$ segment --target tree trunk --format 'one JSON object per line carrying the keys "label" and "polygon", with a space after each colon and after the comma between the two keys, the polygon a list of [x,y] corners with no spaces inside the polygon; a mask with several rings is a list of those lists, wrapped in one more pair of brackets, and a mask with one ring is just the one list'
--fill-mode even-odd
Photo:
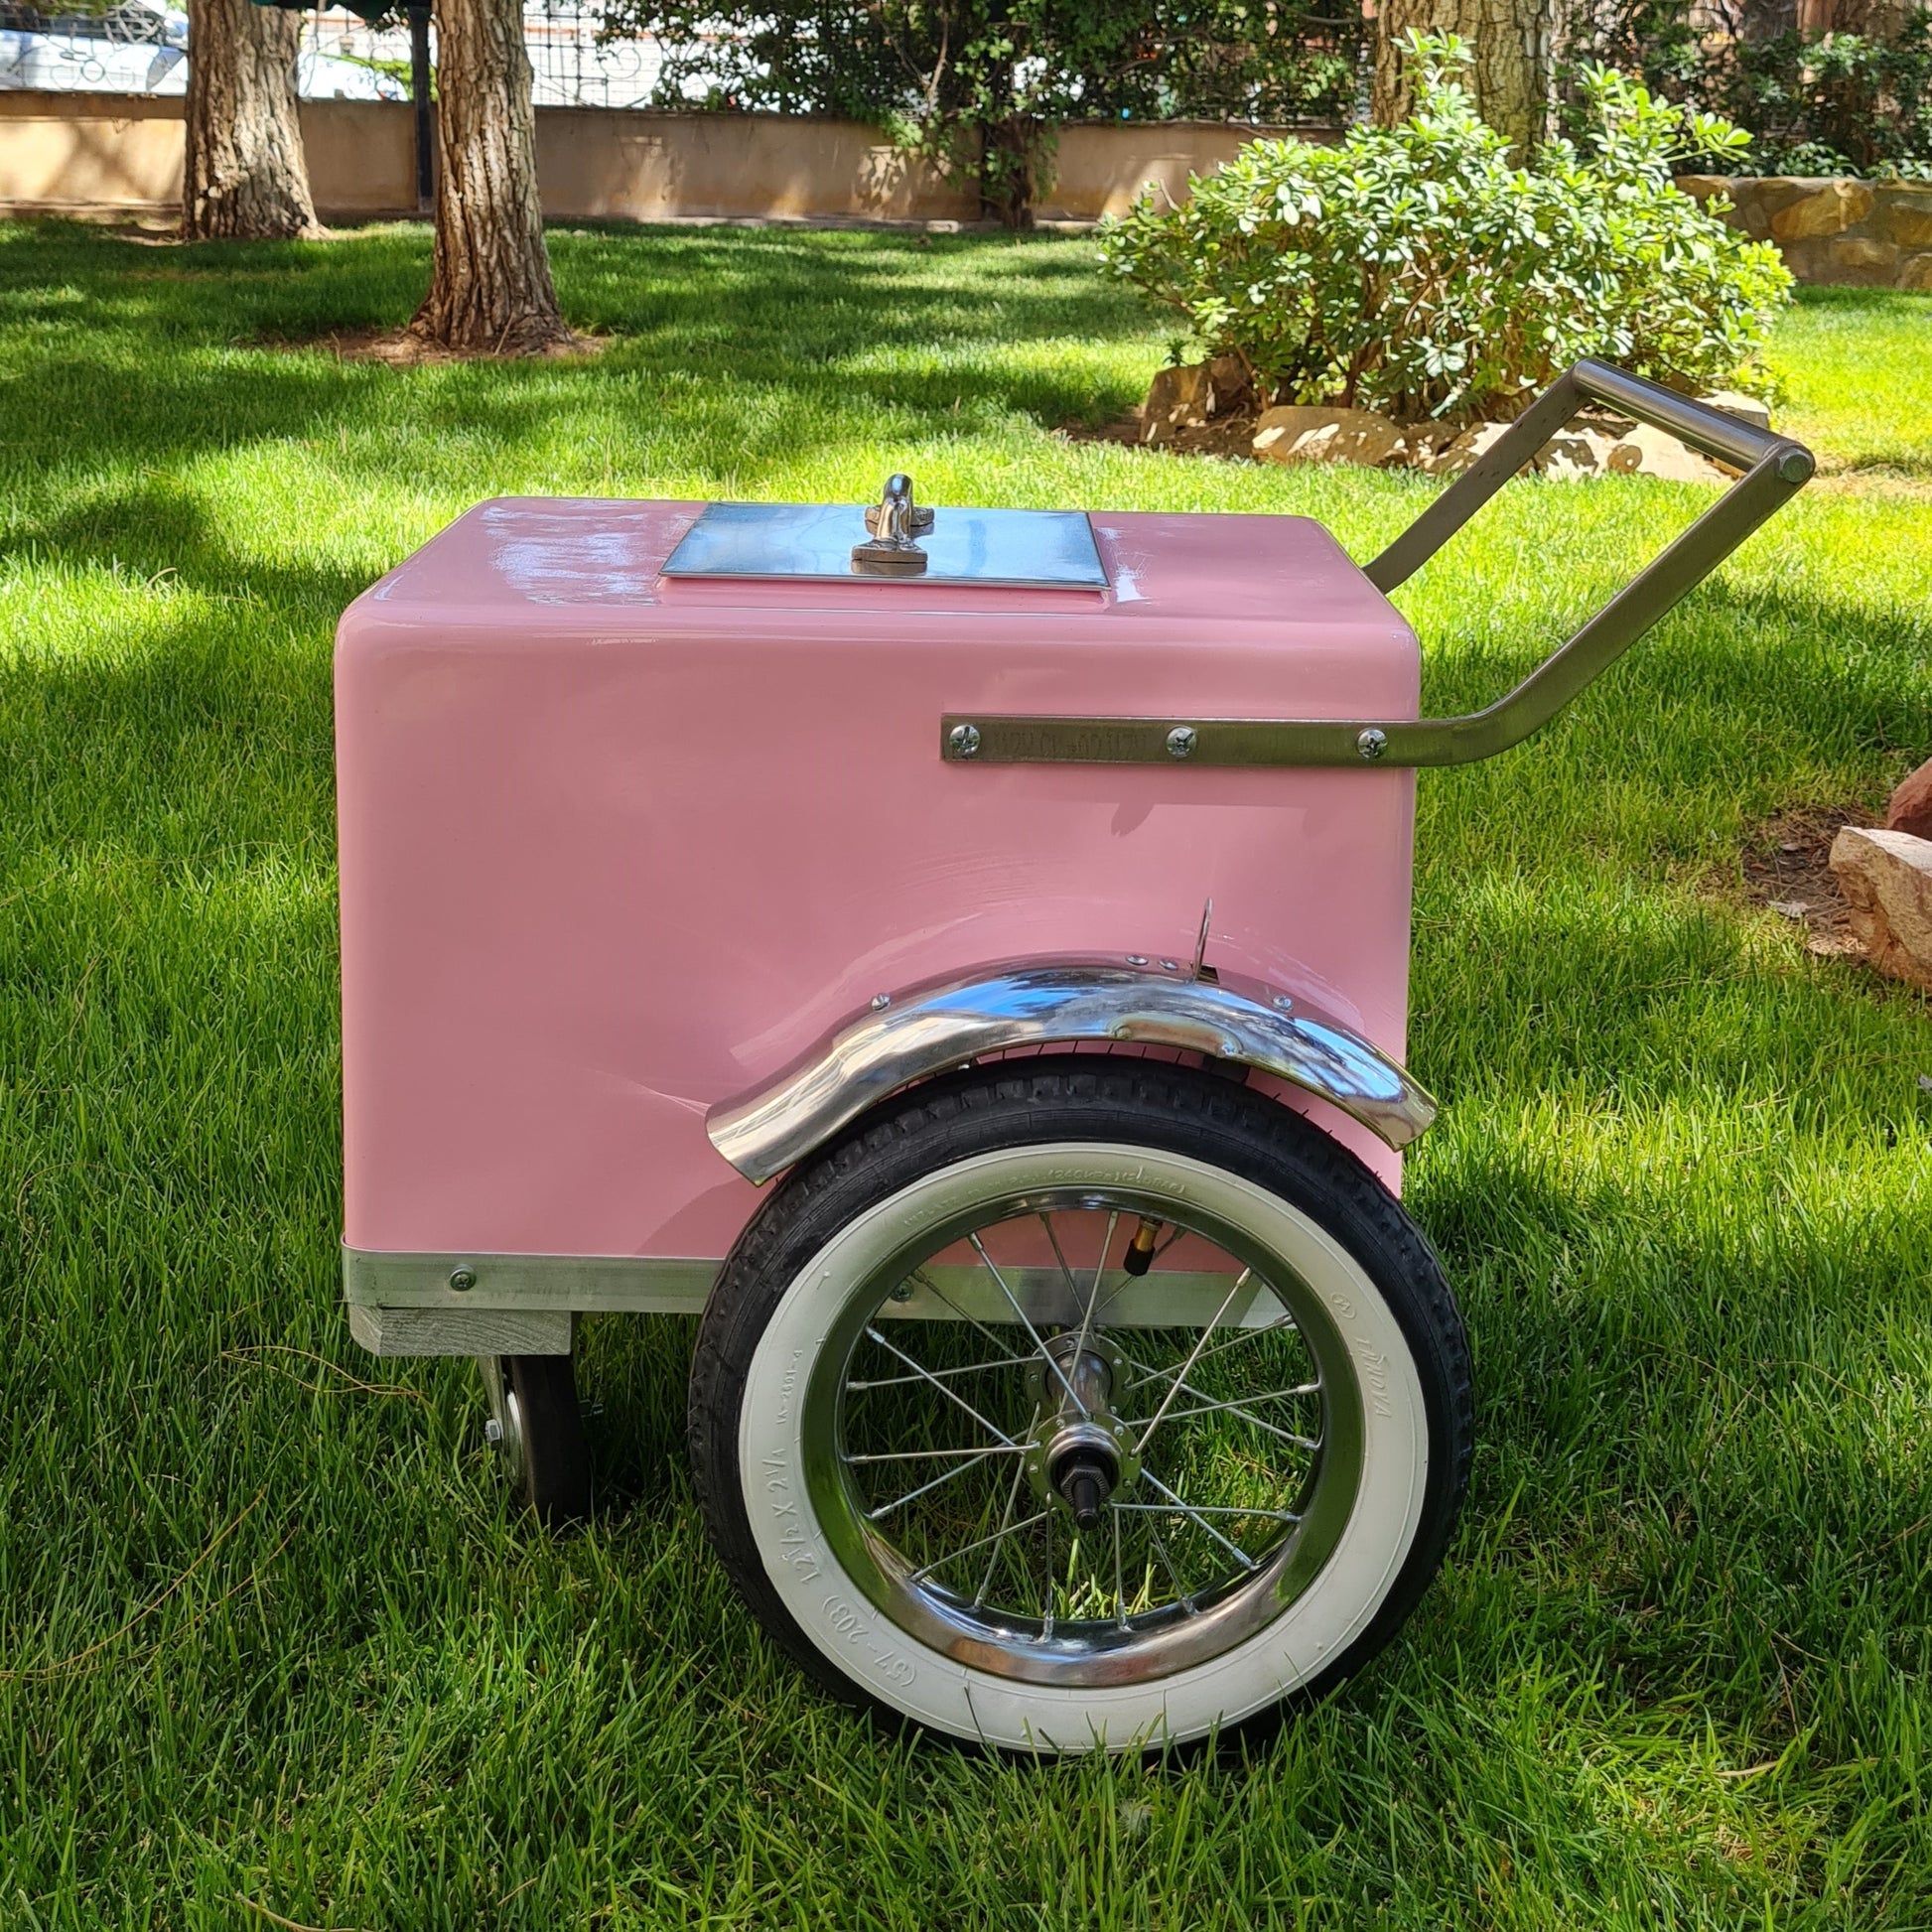
{"label": "tree trunk", "polygon": [[410,324],[410,333],[429,343],[460,351],[528,355],[573,341],[561,317],[545,247],[536,174],[531,69],[523,44],[521,0],[435,0],[438,92],[434,258],[430,291]]}
{"label": "tree trunk", "polygon": [[185,239],[288,237],[321,234],[308,182],[294,77],[302,16],[243,0],[189,0],[186,147],[182,226]]}
{"label": "tree trunk", "polygon": [[1413,112],[1413,90],[1404,71],[1399,42],[1410,29],[1435,33],[1455,33],[1471,46],[1474,59],[1466,79],[1483,119],[1508,137],[1519,161],[1549,132],[1552,112],[1554,0],[1381,0],[1376,15],[1372,117],[1380,125],[1395,125]]}
{"label": "tree trunk", "polygon": [[1909,20],[1910,12],[1909,0],[1836,0],[1827,10],[1831,31],[1858,35],[1870,41],[1889,42],[1900,38]]}

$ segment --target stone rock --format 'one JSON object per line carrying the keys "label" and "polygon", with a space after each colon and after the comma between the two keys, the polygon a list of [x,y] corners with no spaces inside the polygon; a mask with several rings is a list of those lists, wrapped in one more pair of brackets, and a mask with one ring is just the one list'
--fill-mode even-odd
{"label": "stone rock", "polygon": [[1770,219],[1771,234],[1781,240],[1838,234],[1863,219],[1873,205],[1873,192],[1867,184],[1849,180],[1829,180],[1777,211]]}
{"label": "stone rock", "polygon": [[1432,476],[1454,477],[1466,471],[1505,434],[1510,424],[1483,421],[1452,436],[1445,443],[1439,439],[1431,443],[1426,451],[1418,449],[1411,459],[1415,467]]}
{"label": "stone rock", "polygon": [[1761,400],[1733,391],[1713,392],[1701,399],[1706,403],[1722,410],[1767,432],[1771,426],[1769,409]]}
{"label": "stone rock", "polygon": [[1377,468],[1400,454],[1404,436],[1398,425],[1378,412],[1330,407],[1283,406],[1269,409],[1258,420],[1252,446],[1256,459],[1283,464],[1345,462]]}
{"label": "stone rock", "polygon": [[1885,226],[1892,240],[1908,248],[1932,248],[1932,194],[1924,195],[1895,190],[1885,199],[1886,207]]}
{"label": "stone rock", "polygon": [[1228,352],[1214,358],[1206,365],[1215,414],[1225,415],[1253,403],[1252,376],[1247,364],[1238,353]]}
{"label": "stone rock", "polygon": [[1902,290],[1918,292],[1932,292],[1932,252],[1915,255],[1904,262],[1897,275],[1895,285]]}
{"label": "stone rock", "polygon": [[1863,946],[1868,960],[1878,971],[1932,991],[1932,842],[1901,831],[1846,826],[1836,835],[1829,861],[1844,893],[1854,932]]}
{"label": "stone rock", "polygon": [[1177,428],[1201,426],[1215,413],[1213,385],[1208,363],[1165,367],[1156,374],[1142,410],[1143,441],[1156,444],[1170,439]]}
{"label": "stone rock", "polygon": [[1611,467],[1624,472],[1633,471],[1665,480],[1722,483],[1729,481],[1724,471],[1668,433],[1646,424],[1640,424],[1621,442]]}
{"label": "stone rock", "polygon": [[1899,251],[1893,244],[1863,237],[1845,236],[1830,242],[1827,251],[1827,257],[1833,269],[1841,271],[1892,271],[1897,263]]}
{"label": "stone rock", "polygon": [[1546,448],[1539,467],[1551,478],[1568,479],[1626,472],[1636,468],[1636,454],[1626,440],[1599,428],[1572,428],[1554,438]]}
{"label": "stone rock", "polygon": [[1932,839],[1932,759],[1928,759],[1902,781],[1891,794],[1887,809],[1886,826],[1889,830],[1904,832],[1923,839]]}

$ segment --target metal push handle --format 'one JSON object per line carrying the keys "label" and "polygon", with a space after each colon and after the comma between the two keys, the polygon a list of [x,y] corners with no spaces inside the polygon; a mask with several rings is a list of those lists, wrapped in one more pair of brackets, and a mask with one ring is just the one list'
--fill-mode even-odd
{"label": "metal push handle", "polygon": [[1249,766],[1448,765],[1474,761],[1507,751],[1539,729],[1622,654],[1812,477],[1815,461],[1806,447],[1595,359],[1583,359],[1558,380],[1364,572],[1384,594],[1405,582],[1565,427],[1584,404],[1592,402],[1671,433],[1688,445],[1746,472],[1727,491],[1517,687],[1483,711],[1446,719],[1372,721],[947,715],[941,723],[941,754],[948,761],[1161,763]]}

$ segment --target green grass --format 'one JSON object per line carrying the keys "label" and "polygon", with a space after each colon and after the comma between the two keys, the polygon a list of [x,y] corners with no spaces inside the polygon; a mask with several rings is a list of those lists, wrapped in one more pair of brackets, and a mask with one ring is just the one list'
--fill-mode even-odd
{"label": "green grass", "polygon": [[[1088,242],[687,230],[555,236],[566,309],[614,341],[595,363],[392,369],[262,345],[402,322],[426,274],[421,230],[376,230],[318,245],[160,250],[62,227],[3,227],[0,250],[0,1925],[310,1926],[1932,1926],[1932,1109],[1927,1009],[1726,895],[1746,827],[1786,805],[1872,804],[1932,743],[1932,500],[1892,484],[1811,490],[1532,748],[1422,783],[1413,1060],[1448,1106],[1412,1165],[1410,1198],[1457,1282],[1477,1352],[1481,1444],[1459,1540],[1411,1630],[1363,1676],[1240,1763],[1027,1766],[882,1736],[808,1692],[748,1626],[704,1549],[680,1455],[686,1325],[591,1322],[585,1364],[607,1512],[591,1534],[550,1540],[510,1514],[483,1452],[476,1376],[464,1363],[374,1364],[351,1345],[337,1303],[338,1146],[329,654],[336,615],[370,580],[479,495],[503,489],[845,497],[900,465],[938,501],[1312,510],[1364,556],[1427,500],[1415,480],[1227,467],[1055,438],[1058,423],[1118,416],[1161,358],[1162,326],[1096,280]],[[1462,706],[1500,689],[1703,497],[1690,486],[1520,483],[1402,596],[1431,645],[1430,702]],[[1798,423],[1834,461],[1932,478],[1932,301],[1839,292],[1805,298],[1778,341]]]}
{"label": "green grass", "polygon": [[1780,331],[1771,359],[1785,386],[1788,404],[1781,414],[1791,431],[1812,441],[1825,470],[1869,471],[1924,479],[1932,475],[1932,304],[1925,296],[1900,292],[1829,288],[1808,290]]}

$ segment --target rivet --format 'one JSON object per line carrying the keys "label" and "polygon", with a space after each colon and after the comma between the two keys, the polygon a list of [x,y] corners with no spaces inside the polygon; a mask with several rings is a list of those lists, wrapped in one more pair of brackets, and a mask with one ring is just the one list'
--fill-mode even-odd
{"label": "rivet", "polygon": [[1355,742],[1358,753],[1364,759],[1371,760],[1379,759],[1385,752],[1388,744],[1387,734],[1378,728],[1368,726],[1358,734]]}
{"label": "rivet", "polygon": [[1275,994],[1272,999],[1272,1005],[1277,1009],[1283,1012],[1292,1012],[1295,1002],[1291,996],[1284,994]]}
{"label": "rivet", "polygon": [[1126,963],[1134,967],[1146,967],[1149,963],[1148,956],[1135,954],[1125,955]]}
{"label": "rivet", "polygon": [[1160,962],[1162,969],[1172,972],[1179,970],[1177,961],[1168,958],[1163,958]]}
{"label": "rivet", "polygon": [[450,1288],[458,1292],[467,1292],[476,1286],[477,1276],[473,1269],[461,1267],[453,1271],[449,1279]]}
{"label": "rivet", "polygon": [[981,746],[981,733],[976,725],[969,723],[960,723],[951,728],[948,741],[953,754],[959,758],[973,758]]}
{"label": "rivet", "polygon": [[1196,749],[1198,734],[1194,727],[1182,725],[1173,728],[1167,736],[1166,744],[1171,757],[1178,760],[1188,759]]}
{"label": "rivet", "polygon": [[891,994],[882,992],[874,996],[871,1002],[871,1006],[874,1011],[883,1011],[891,1006]]}

